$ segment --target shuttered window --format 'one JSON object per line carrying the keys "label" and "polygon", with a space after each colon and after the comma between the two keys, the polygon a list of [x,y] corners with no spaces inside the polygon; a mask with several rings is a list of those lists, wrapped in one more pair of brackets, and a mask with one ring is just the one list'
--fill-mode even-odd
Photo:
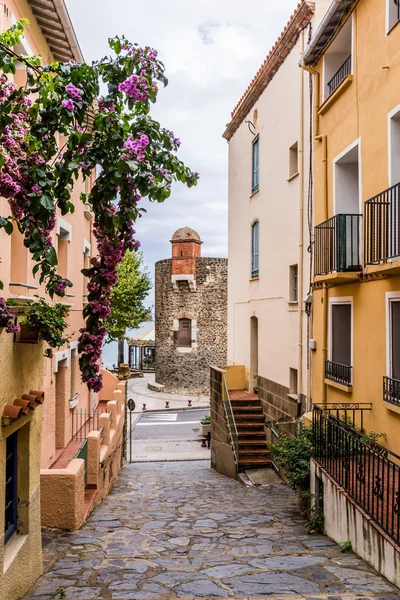
{"label": "shuttered window", "polygon": [[391,376],[393,379],[400,380],[400,301],[390,301],[391,311],[391,369],[392,371]]}
{"label": "shuttered window", "polygon": [[6,438],[6,474],[5,507],[4,542],[6,542],[17,529],[17,461],[18,439],[18,431]]}
{"label": "shuttered window", "polygon": [[352,366],[351,362],[351,327],[352,309],[351,304],[332,304],[332,311],[332,362],[342,365],[348,366]]}
{"label": "shuttered window", "polygon": [[256,192],[259,188],[259,137],[253,142],[252,151],[252,193]]}
{"label": "shuttered window", "polygon": [[252,224],[252,270],[251,274],[252,278],[259,278],[259,223],[258,221]]}
{"label": "shuttered window", "polygon": [[178,343],[178,347],[191,347],[192,337],[192,324],[191,319],[183,318],[179,320]]}

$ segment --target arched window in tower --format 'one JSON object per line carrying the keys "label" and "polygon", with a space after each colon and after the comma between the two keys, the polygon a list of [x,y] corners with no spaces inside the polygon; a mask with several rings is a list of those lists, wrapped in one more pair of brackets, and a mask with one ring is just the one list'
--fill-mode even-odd
{"label": "arched window in tower", "polygon": [[191,319],[187,318],[179,318],[178,342],[178,347],[192,347],[192,323]]}

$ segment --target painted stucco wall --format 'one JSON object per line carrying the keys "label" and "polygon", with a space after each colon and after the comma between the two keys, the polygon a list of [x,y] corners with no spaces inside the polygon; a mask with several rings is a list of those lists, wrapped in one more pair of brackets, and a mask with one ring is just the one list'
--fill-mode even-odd
{"label": "painted stucco wall", "polygon": [[[396,26],[390,33],[386,35],[386,2],[377,2],[373,0],[360,0],[352,16],[354,69],[352,82],[319,119],[319,132],[327,136],[328,218],[335,214],[334,199],[334,159],[358,139],[361,147],[361,196],[360,211],[364,209],[364,202],[388,188],[393,182],[389,181],[388,138],[388,114],[400,104],[400,96],[398,83],[400,75],[400,24]],[[373,412],[366,415],[365,425],[368,430],[387,434],[387,438],[378,440],[395,452],[399,452],[400,415],[394,407],[382,401],[382,378],[386,375],[387,349],[386,293],[400,291],[400,277],[390,270],[383,274],[346,285],[336,285],[331,279],[327,293],[327,300],[337,297],[351,297],[353,302],[353,385],[351,393],[344,392],[329,385],[325,386],[327,402],[372,402]],[[318,403],[324,396],[323,316],[324,312],[323,289],[317,289],[313,295],[313,327],[317,348],[312,361],[313,383],[313,402]],[[323,202],[324,170],[321,142],[315,142],[315,226],[325,218]],[[374,268],[364,266],[363,275],[371,274]],[[322,73],[323,63],[322,59],[315,67]]]}
{"label": "painted stucco wall", "polygon": [[[303,291],[307,294],[309,287],[308,234],[305,211],[303,221],[304,247],[300,250],[300,204],[302,180],[301,172],[305,173],[304,190],[308,183],[309,146],[307,142],[308,76],[299,69],[298,63],[303,41],[302,36],[246,118],[255,124],[255,132],[259,137],[259,191],[251,195],[252,159],[252,144],[255,138],[244,121],[229,142],[229,222],[228,363],[246,365],[247,385],[251,389],[257,382],[251,376],[250,326],[252,317],[258,318],[258,377],[289,389],[289,368],[299,369],[299,311],[305,309],[301,297],[298,303],[290,303],[290,266],[300,264],[300,254],[304,260]],[[251,224],[259,220],[259,278],[251,281]],[[307,396],[306,356],[307,340],[307,319],[303,311],[302,360],[303,380],[300,392]],[[289,150],[297,141],[299,148],[298,160],[300,174],[289,180]],[[302,80],[304,85],[304,116],[301,110]],[[304,118],[304,148],[301,143],[301,122]],[[307,202],[306,195],[304,207],[306,212]]]}

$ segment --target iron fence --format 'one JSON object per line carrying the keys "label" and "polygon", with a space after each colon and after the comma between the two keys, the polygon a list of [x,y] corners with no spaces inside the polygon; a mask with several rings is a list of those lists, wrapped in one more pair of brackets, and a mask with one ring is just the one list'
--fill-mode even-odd
{"label": "iron fence", "polygon": [[313,458],[354,500],[370,518],[382,528],[398,544],[400,540],[400,480],[399,471],[400,457],[370,439],[363,431],[359,431],[333,414],[335,410],[329,410],[323,406],[315,405],[313,411]]}
{"label": "iron fence", "polygon": [[361,270],[361,243],[360,245],[362,215],[356,214],[338,214],[315,227],[315,275],[322,275],[334,272],[355,272]]}
{"label": "iron fence", "polygon": [[347,76],[351,74],[352,59],[352,55],[350,54],[336,72],[331,79],[327,84],[328,90],[330,96],[339,86],[344,80]]}
{"label": "iron fence", "polygon": [[340,384],[347,386],[352,386],[352,374],[353,368],[350,366],[340,364],[328,360],[325,363],[325,378]]}
{"label": "iron fence", "polygon": [[364,255],[366,264],[375,264],[400,256],[400,182],[365,202],[364,241]]}
{"label": "iron fence", "polygon": [[383,377],[383,400],[392,404],[400,407],[400,381],[398,380],[387,377]]}
{"label": "iron fence", "polygon": [[99,430],[99,417],[105,410],[90,411],[88,410],[81,409],[77,410],[74,410],[72,414],[72,439],[76,441],[85,440],[90,432]]}

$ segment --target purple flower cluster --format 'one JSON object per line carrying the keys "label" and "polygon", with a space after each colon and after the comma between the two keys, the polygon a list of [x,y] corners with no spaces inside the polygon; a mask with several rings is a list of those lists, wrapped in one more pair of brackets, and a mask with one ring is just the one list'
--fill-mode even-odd
{"label": "purple flower cluster", "polygon": [[70,98],[66,100],[63,100],[62,103],[62,107],[70,112],[74,112],[75,107],[72,99]]}
{"label": "purple flower cluster", "polygon": [[103,113],[104,112],[108,111],[109,112],[114,112],[116,108],[114,101],[104,99],[103,97],[99,98],[97,103],[99,112]]}
{"label": "purple flower cluster", "polygon": [[71,81],[65,88],[65,90],[70,98],[80,101],[82,99],[83,91],[75,86],[74,86]]}
{"label": "purple flower cluster", "polygon": [[20,327],[14,324],[14,316],[9,306],[5,302],[4,298],[0,298],[0,328],[6,328],[7,333],[15,333],[19,331]]}
{"label": "purple flower cluster", "polygon": [[149,144],[149,140],[146,134],[141,133],[138,138],[134,139],[131,135],[127,140],[124,145],[124,151],[122,157],[125,159],[136,159],[138,163],[142,162],[145,157],[145,149]]}
{"label": "purple flower cluster", "polygon": [[147,75],[145,70],[141,70],[140,75],[134,74],[132,75],[119,85],[119,91],[126,94],[129,98],[133,99],[138,102],[146,101],[149,97],[151,91],[156,92],[158,88],[156,82],[152,81],[151,85],[149,85],[145,75]]}

